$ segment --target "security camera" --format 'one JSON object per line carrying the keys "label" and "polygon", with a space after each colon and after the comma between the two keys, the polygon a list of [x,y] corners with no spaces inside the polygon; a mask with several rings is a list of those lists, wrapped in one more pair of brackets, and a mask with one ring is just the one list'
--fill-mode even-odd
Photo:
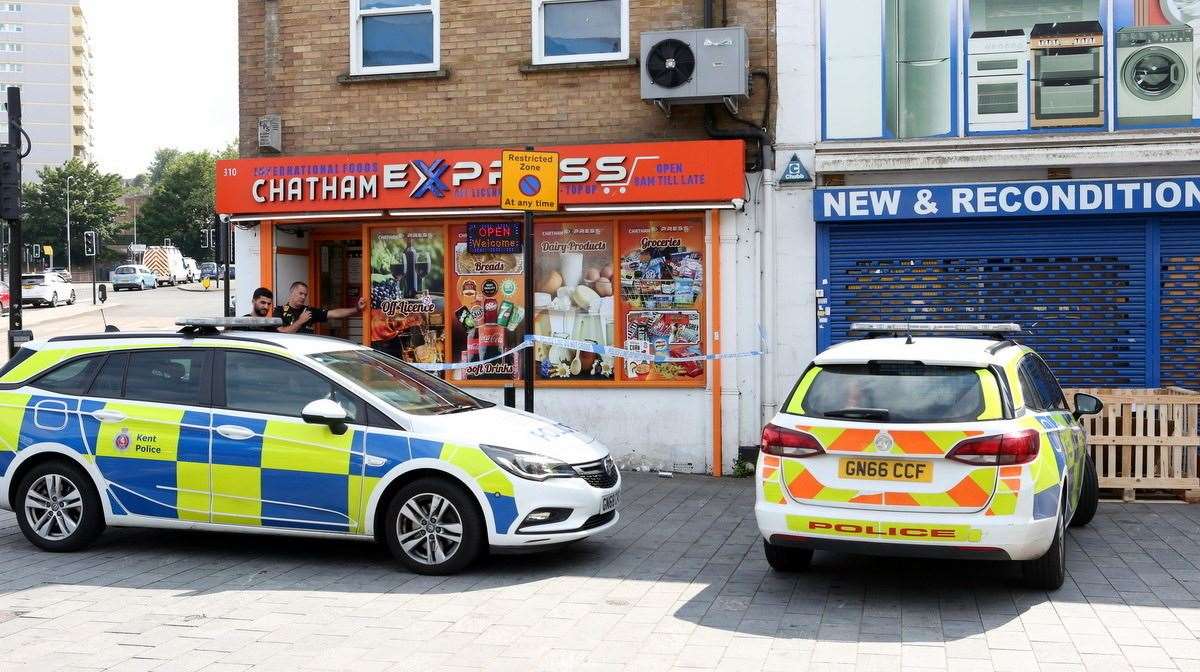
{"label": "security camera", "polygon": [[731,200],[734,208],[740,211],[744,209],[745,201],[741,198],[735,198]]}
{"label": "security camera", "polygon": [[231,215],[221,214],[219,217],[220,222],[225,225],[229,224],[231,220]]}

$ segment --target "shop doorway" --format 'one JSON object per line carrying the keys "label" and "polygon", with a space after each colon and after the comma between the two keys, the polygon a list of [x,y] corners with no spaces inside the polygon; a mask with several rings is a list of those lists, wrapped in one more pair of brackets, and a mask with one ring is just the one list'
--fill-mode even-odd
{"label": "shop doorway", "polygon": [[[310,304],[329,309],[353,306],[357,303],[363,291],[363,245],[357,229],[353,237],[346,236],[346,232],[316,232],[313,237],[310,278]],[[326,323],[317,325],[317,333],[358,343],[363,342],[363,315],[357,314],[350,317],[341,319],[331,319]]]}

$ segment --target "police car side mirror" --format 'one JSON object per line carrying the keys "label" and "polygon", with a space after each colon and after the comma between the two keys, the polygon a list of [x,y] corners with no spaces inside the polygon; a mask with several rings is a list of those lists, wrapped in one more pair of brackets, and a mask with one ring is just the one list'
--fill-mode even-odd
{"label": "police car side mirror", "polygon": [[338,435],[344,434],[348,428],[346,423],[347,413],[338,403],[330,399],[319,399],[311,402],[302,409],[302,418],[306,423],[315,424],[320,424],[328,426],[333,434]]}
{"label": "police car side mirror", "polygon": [[1075,409],[1073,414],[1076,419],[1086,415],[1092,415],[1100,413],[1104,406],[1102,401],[1096,397],[1085,393],[1076,393],[1074,396],[1074,405]]}

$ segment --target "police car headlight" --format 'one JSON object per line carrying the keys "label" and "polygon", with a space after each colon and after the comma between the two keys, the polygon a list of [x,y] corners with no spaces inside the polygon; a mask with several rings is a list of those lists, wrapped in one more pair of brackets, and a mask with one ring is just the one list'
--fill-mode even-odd
{"label": "police car headlight", "polygon": [[574,468],[562,461],[539,454],[487,445],[481,445],[483,452],[503,469],[519,477],[532,480],[543,481],[552,478],[570,478],[579,476]]}

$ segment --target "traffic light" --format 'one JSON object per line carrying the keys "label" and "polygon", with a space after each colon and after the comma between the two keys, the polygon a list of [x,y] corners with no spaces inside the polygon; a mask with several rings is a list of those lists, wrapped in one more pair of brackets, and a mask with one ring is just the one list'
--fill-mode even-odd
{"label": "traffic light", "polygon": [[97,235],[95,231],[89,230],[84,233],[84,241],[85,255],[91,257],[97,256]]}
{"label": "traffic light", "polygon": [[21,162],[20,149],[3,145],[0,149],[0,219],[11,220],[21,219],[22,210],[21,205]]}
{"label": "traffic light", "polygon": [[230,228],[228,223],[222,221],[218,217],[215,232],[216,234],[214,242],[217,252],[216,251],[217,262],[223,264],[229,262],[230,242]]}

